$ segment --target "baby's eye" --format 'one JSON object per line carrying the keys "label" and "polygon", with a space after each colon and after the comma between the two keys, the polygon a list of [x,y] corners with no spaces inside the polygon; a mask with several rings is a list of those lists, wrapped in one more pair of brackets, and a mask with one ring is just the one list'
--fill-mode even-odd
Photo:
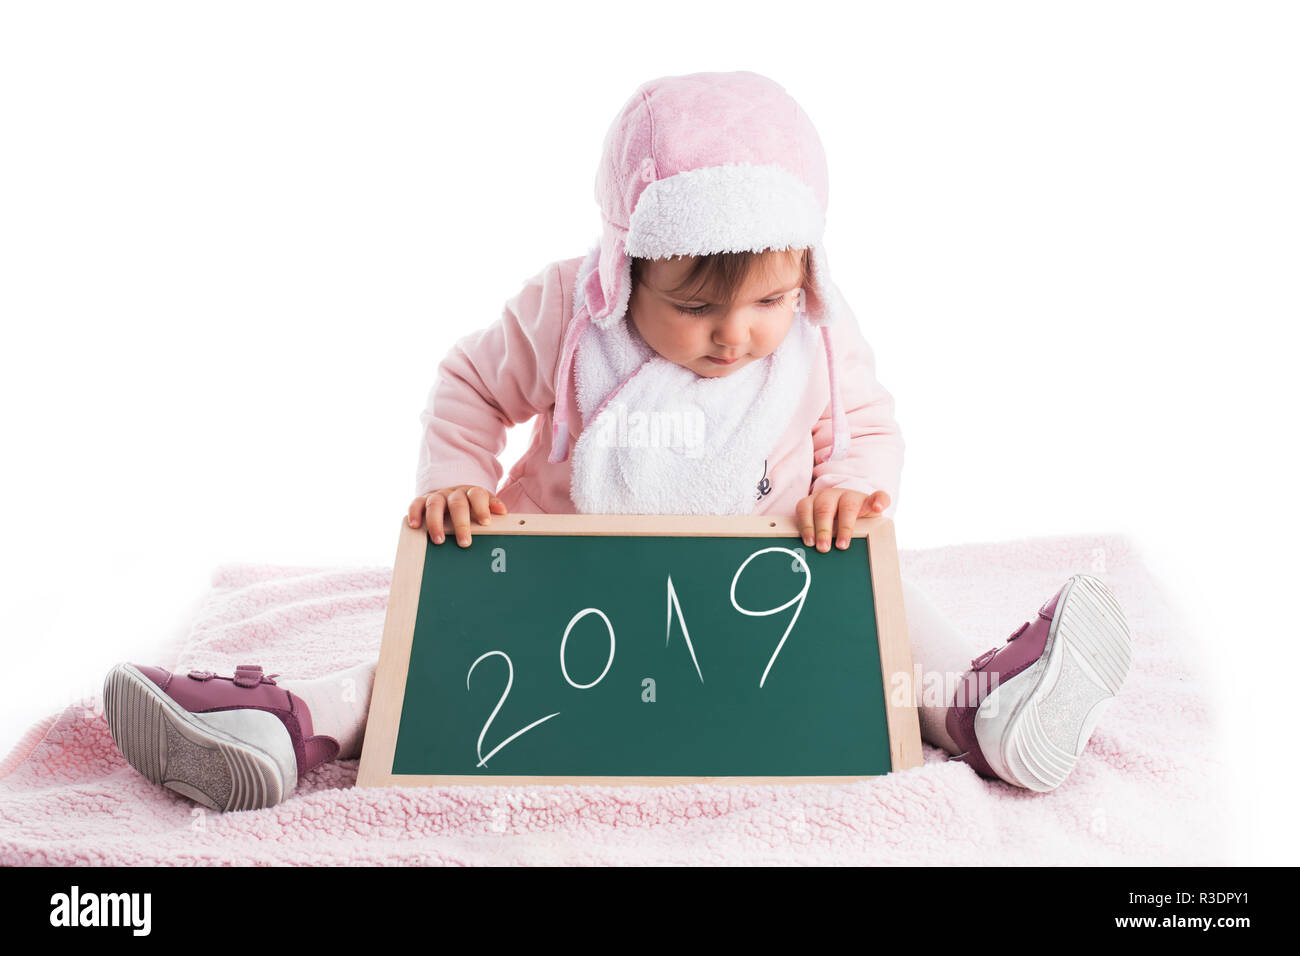
{"label": "baby's eye", "polygon": [[[713,307],[708,305],[689,307],[673,303],[674,308],[678,311],[683,314],[695,316],[702,315]],[[760,305],[766,308],[777,306],[783,301],[784,296],[778,296],[758,301]]]}

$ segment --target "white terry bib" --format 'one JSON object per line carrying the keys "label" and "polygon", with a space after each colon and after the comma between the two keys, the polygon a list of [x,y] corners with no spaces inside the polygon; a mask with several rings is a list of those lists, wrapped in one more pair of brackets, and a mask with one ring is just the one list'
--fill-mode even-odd
{"label": "white terry bib", "polygon": [[768,457],[803,397],[820,348],[820,337],[803,312],[796,312],[791,328],[775,352],[728,375],[707,379],[656,354],[630,326],[626,315],[606,331],[589,322],[573,356],[577,401],[584,425],[572,453],[571,496],[580,514],[751,514]]}

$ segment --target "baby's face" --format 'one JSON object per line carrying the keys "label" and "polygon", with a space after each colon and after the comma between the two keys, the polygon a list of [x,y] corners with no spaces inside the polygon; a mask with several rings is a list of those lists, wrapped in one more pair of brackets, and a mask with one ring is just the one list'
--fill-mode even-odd
{"label": "baby's face", "polygon": [[776,351],[792,325],[802,278],[801,257],[778,254],[755,266],[732,304],[721,303],[702,298],[684,300],[668,293],[689,275],[694,258],[652,260],[645,264],[640,281],[631,294],[628,310],[632,323],[645,342],[661,356],[704,377],[724,377]]}

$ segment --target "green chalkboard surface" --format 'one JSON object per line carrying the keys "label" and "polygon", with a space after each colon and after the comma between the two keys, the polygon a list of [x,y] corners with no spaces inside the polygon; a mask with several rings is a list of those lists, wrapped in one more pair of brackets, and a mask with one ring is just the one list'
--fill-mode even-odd
{"label": "green chalkboard surface", "polygon": [[[476,528],[471,546],[433,545],[421,529],[404,554],[420,578],[407,639],[390,641],[395,606],[392,598],[359,783],[382,783],[561,778],[670,781],[685,778],[853,778],[886,774],[899,763],[892,732],[872,563],[895,561],[891,525],[887,553],[869,546],[883,519],[863,519],[848,549],[819,553],[772,520],[532,515],[493,520],[502,528]],[[394,568],[394,597],[403,569]]]}

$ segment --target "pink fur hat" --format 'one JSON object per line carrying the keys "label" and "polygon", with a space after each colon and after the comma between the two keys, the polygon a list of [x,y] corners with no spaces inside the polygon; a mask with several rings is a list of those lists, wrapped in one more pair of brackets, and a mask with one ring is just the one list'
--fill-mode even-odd
{"label": "pink fur hat", "polygon": [[809,248],[812,286],[804,289],[804,309],[810,323],[820,327],[831,377],[833,444],[818,461],[846,455],[848,434],[828,327],[843,313],[838,293],[830,280],[822,242],[828,196],[827,164],[820,138],[806,114],[781,86],[760,74],[740,71],[664,77],[643,83],[621,109],[606,136],[594,191],[604,220],[601,236],[578,275],[577,308],[563,343],[550,462],[564,461],[568,453],[568,402],[573,356],[588,321],[605,330],[625,318],[631,290],[631,257],[650,259],[772,249]]}

